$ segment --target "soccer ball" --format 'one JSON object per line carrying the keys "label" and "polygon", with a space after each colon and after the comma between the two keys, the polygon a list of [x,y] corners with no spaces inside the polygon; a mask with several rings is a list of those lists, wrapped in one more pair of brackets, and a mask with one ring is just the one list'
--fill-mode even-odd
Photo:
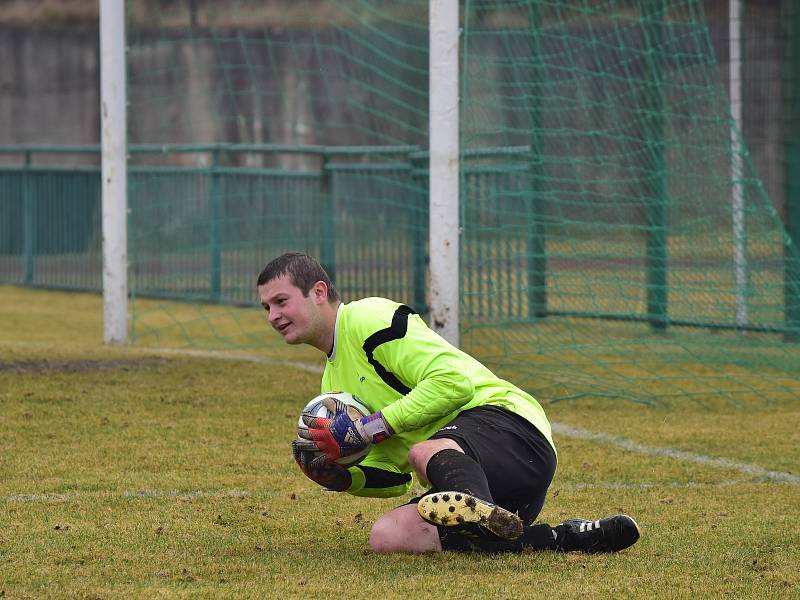
{"label": "soccer ball", "polygon": [[[362,418],[370,413],[369,409],[360,402],[356,396],[346,392],[337,392],[334,391],[321,394],[308,402],[301,412],[311,414],[315,417],[330,418],[334,417],[335,413],[327,408],[322,401],[327,398],[331,397],[340,401],[347,406],[347,413],[350,418],[354,420]],[[336,459],[335,463],[345,466],[351,466],[361,461],[369,453],[369,448],[365,448],[360,452]],[[307,426],[303,423],[302,414],[298,419],[298,439],[304,439],[299,432],[308,430]]]}

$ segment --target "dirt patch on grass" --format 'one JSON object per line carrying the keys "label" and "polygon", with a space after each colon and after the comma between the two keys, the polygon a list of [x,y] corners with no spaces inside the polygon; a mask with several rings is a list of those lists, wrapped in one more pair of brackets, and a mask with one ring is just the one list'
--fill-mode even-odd
{"label": "dirt patch on grass", "polygon": [[146,358],[135,360],[130,359],[110,360],[52,360],[44,359],[13,361],[9,362],[0,361],[0,373],[28,374],[51,373],[82,373],[96,371],[124,370],[122,371],[156,369],[168,363],[167,359],[155,358]]}

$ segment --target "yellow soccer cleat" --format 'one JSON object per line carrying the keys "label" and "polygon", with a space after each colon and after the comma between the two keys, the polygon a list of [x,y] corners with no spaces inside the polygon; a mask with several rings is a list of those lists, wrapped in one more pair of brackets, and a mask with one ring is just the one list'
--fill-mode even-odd
{"label": "yellow soccer cleat", "polygon": [[421,517],[432,524],[449,527],[459,528],[477,525],[480,529],[490,533],[499,538],[507,540],[515,540],[522,534],[523,528],[522,522],[517,515],[498,506],[471,495],[461,492],[449,491],[432,493],[425,496],[418,501],[418,510]]}

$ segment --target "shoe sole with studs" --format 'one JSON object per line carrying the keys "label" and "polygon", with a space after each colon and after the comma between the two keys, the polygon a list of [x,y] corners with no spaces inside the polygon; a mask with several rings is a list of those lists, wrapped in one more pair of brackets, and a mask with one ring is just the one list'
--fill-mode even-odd
{"label": "shoe sole with studs", "polygon": [[418,502],[418,510],[421,517],[427,521],[437,525],[455,527],[467,524],[476,524],[500,538],[508,540],[517,539],[522,533],[523,528],[522,523],[517,515],[500,507],[471,495],[460,492],[436,492],[425,496]]}

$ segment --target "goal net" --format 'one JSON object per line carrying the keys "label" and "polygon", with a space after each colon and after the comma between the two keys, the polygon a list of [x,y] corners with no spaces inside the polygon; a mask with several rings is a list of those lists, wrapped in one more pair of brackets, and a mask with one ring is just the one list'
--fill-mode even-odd
{"label": "goal net", "polygon": [[[461,5],[461,335],[463,348],[544,400],[601,396],[647,403],[686,397],[702,401],[777,401],[800,396],[797,369],[800,364],[800,255],[785,222],[786,198],[765,189],[742,133],[734,124],[727,87],[726,43],[699,0],[469,0]],[[256,308],[255,278],[268,260],[287,250],[305,250],[321,259],[347,301],[369,295],[388,296],[426,313],[430,284],[426,272],[428,227],[428,9],[423,1],[340,0],[197,2],[156,3],[163,11],[141,11],[131,2],[128,35],[131,287],[135,296],[133,334],[138,343],[255,349],[286,355]]]}

